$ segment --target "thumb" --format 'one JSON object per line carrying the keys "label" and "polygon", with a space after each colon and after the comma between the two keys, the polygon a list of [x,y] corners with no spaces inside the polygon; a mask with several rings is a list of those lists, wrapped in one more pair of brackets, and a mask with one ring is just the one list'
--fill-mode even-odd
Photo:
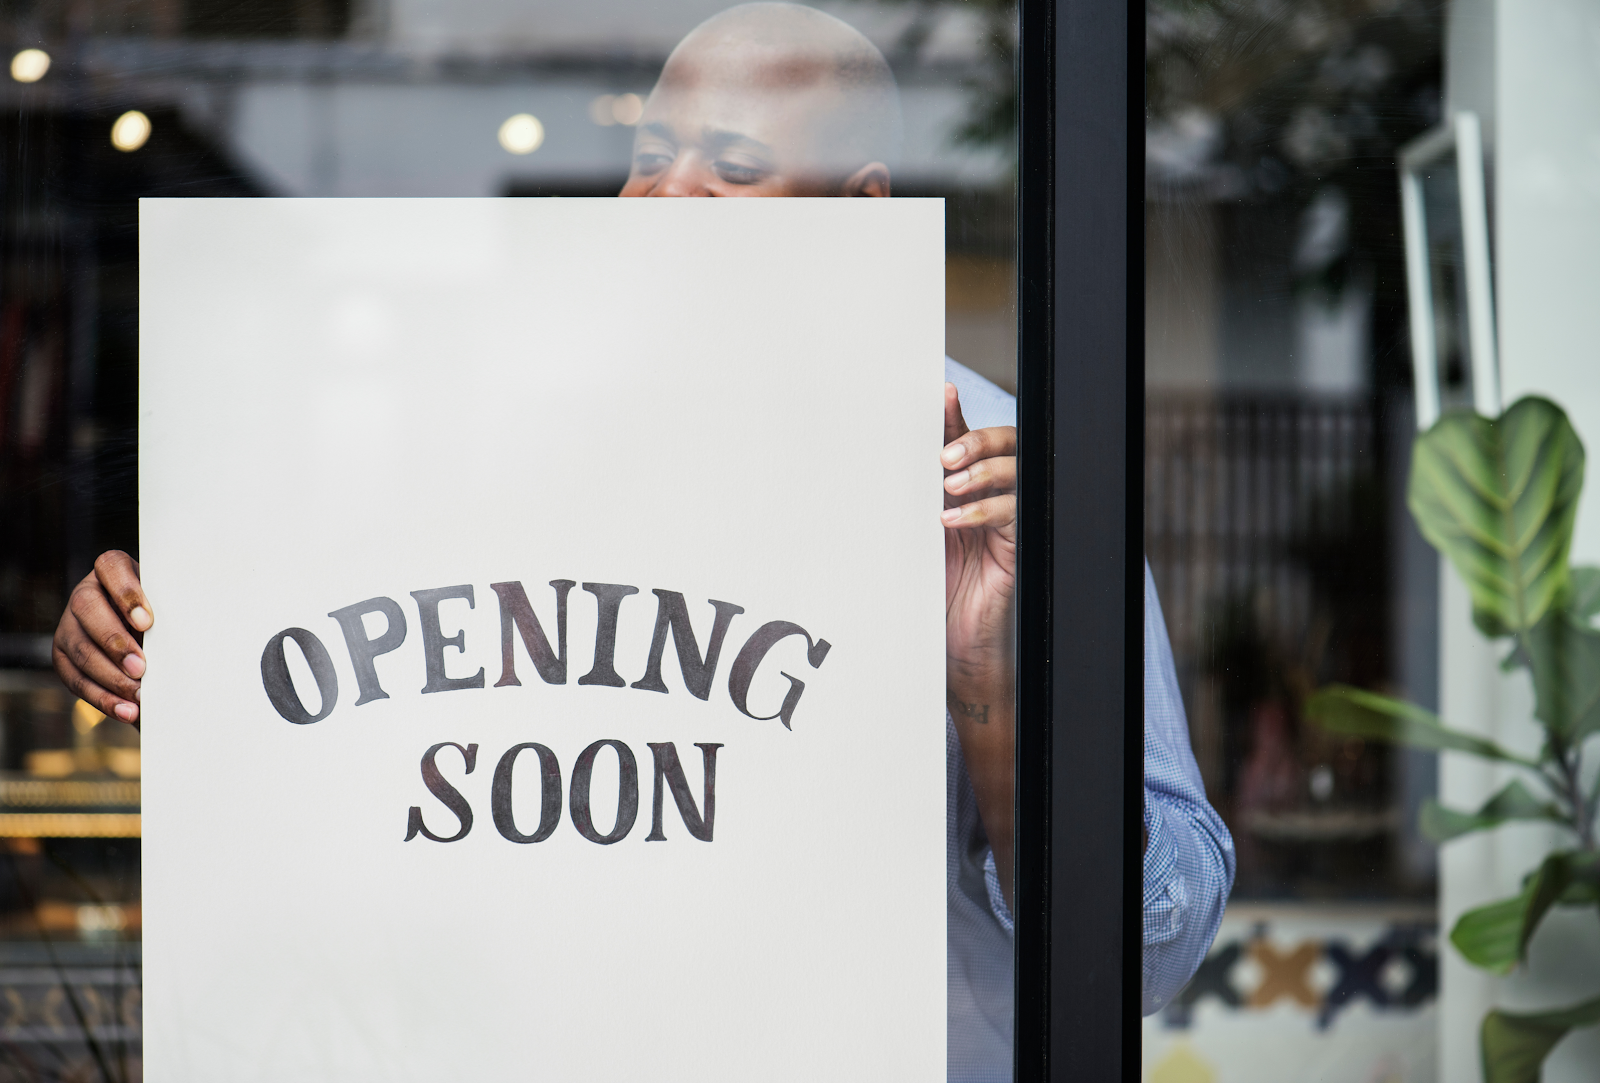
{"label": "thumb", "polygon": [[946,382],[944,386],[944,442],[946,446],[970,431],[964,419],[959,401],[959,393],[952,383]]}

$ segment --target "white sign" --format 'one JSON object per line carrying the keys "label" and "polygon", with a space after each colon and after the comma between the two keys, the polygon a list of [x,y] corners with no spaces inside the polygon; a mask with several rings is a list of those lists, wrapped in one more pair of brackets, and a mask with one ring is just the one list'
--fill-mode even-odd
{"label": "white sign", "polygon": [[141,207],[141,563],[157,616],[144,691],[145,1076],[160,1081],[935,1080],[944,1078],[945,981],[942,471],[943,204],[924,200],[143,200]]}

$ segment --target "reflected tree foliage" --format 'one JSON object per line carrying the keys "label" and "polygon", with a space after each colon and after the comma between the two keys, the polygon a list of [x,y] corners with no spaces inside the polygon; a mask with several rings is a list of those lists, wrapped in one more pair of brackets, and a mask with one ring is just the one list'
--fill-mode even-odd
{"label": "reflected tree foliage", "polygon": [[975,21],[980,48],[974,72],[963,84],[968,104],[961,119],[949,134],[952,146],[997,150],[1014,163],[1017,154],[1018,110],[1016,54],[1018,38],[1018,9],[1016,0],[886,0],[889,5],[911,9],[911,16],[888,55],[896,69],[917,61],[931,38],[940,19],[958,12]]}
{"label": "reflected tree foliage", "polygon": [[1398,148],[1440,119],[1441,49],[1444,5],[1436,0],[1322,0],[1310,3],[1267,0],[1150,0],[1147,6],[1147,184],[1154,190],[1212,200],[1289,200],[1303,215],[1295,261],[1296,287],[1336,298],[1355,274],[1371,274],[1380,339],[1380,383],[1405,379],[1403,359],[1393,347],[1405,298],[1395,163]]}

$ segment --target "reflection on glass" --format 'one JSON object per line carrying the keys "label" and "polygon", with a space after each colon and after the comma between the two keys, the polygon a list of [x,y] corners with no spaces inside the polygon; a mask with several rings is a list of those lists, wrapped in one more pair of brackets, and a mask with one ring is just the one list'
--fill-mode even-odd
{"label": "reflection on glass", "polygon": [[1201,971],[1171,1005],[1144,1023],[1148,1078],[1433,1080],[1437,1010],[1436,852],[1416,831],[1417,810],[1437,786],[1428,758],[1326,733],[1304,716],[1306,695],[1331,681],[1395,690],[1420,703],[1437,703],[1438,565],[1404,510],[1413,417],[1397,151],[1440,118],[1444,16],[1437,5],[1417,2],[1296,9],[1152,0],[1147,4],[1145,529],[1147,551],[1165,610],[1193,744],[1208,796],[1228,823],[1238,850],[1238,877],[1221,931]]}
{"label": "reflection on glass", "polygon": [[10,67],[12,78],[19,83],[34,83],[43,78],[50,68],[50,55],[41,49],[31,48],[20,51],[13,56]]}
{"label": "reflection on glass", "polygon": [[[453,5],[341,0],[186,0],[135,5],[11,6],[0,17],[13,42],[9,108],[0,121],[0,628],[0,966],[0,1078],[139,1078],[139,732],[74,700],[49,673],[51,629],[97,553],[136,547],[137,201],[144,196],[613,196],[632,183],[678,183],[658,161],[706,152],[715,184],[746,189],[793,178],[802,189],[855,183],[860,193],[947,199],[947,352],[971,371],[959,376],[969,423],[1006,424],[1014,385],[1015,6],[1007,0],[845,3],[782,31],[791,55],[831,23],[849,27],[849,48],[823,50],[844,78],[812,82],[804,93],[764,94],[775,82],[727,39],[681,53],[678,76],[664,70],[679,41],[726,6],[722,0],[620,0],[536,5],[509,0]],[[1009,1000],[1001,996],[982,1018],[985,1045],[951,1049],[994,1079],[1009,1075]],[[997,960],[983,982],[1009,995],[1009,941],[996,925],[983,948]],[[979,911],[991,905],[980,844],[965,889]],[[371,340],[371,313],[357,311],[333,333]],[[714,110],[743,112],[704,124]]]}
{"label": "reflection on glass", "polygon": [[528,113],[519,113],[509,118],[501,125],[498,135],[500,144],[510,153],[522,155],[531,153],[539,148],[544,139],[544,127],[537,118]]}
{"label": "reflection on glass", "polygon": [[119,151],[132,152],[144,146],[152,131],[152,124],[145,114],[137,110],[131,110],[118,117],[111,129],[111,142]]}

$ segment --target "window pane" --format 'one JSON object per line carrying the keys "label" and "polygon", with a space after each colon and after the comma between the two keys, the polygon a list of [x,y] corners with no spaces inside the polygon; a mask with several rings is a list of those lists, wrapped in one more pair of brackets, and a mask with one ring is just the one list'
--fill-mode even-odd
{"label": "window pane", "polygon": [[[0,87],[0,487],[0,847],[8,857],[0,908],[0,1000],[7,1003],[0,1077],[137,1079],[141,1074],[139,731],[102,715],[51,675],[51,638],[73,588],[110,549],[138,556],[139,199],[145,197],[563,197],[633,195],[852,195],[945,199],[947,376],[957,386],[967,426],[1005,428],[1015,423],[1015,6],[1013,0],[874,0],[794,11],[775,4],[739,15],[746,44],[798,40],[797,25],[860,50],[838,64],[847,103],[826,114],[872,145],[799,168],[786,140],[724,145],[652,127],[653,94],[668,58],[691,32],[726,8],[726,0],[423,3],[416,0],[155,0],[136,3],[13,4],[0,11],[10,68]],[[1010,1077],[1009,768],[1011,672],[996,692],[952,676],[949,691],[950,814],[957,842],[949,867],[951,1078]],[[794,80],[773,79],[768,102],[791,100]],[[871,268],[839,268],[872,290]],[[1004,614],[1010,596],[985,598]]]}
{"label": "window pane", "polygon": [[[1540,728],[1555,693],[1536,621],[1587,642],[1589,614],[1567,594],[1544,606],[1516,584],[1463,579],[1472,557],[1450,534],[1460,527],[1459,479],[1430,465],[1449,440],[1496,448],[1531,414],[1485,422],[1531,393],[1553,399],[1583,438],[1597,432],[1591,366],[1577,359],[1595,330],[1593,312],[1571,290],[1597,285],[1593,261],[1579,254],[1600,232],[1600,204],[1569,187],[1594,171],[1577,147],[1598,131],[1571,95],[1595,93],[1595,69],[1569,37],[1597,26],[1591,4],[1411,3],[1281,6],[1153,1],[1147,3],[1145,527],[1148,558],[1158,585],[1199,772],[1237,847],[1237,880],[1215,943],[1193,982],[1143,1025],[1145,1074],[1152,1080],[1448,1080],[1481,1078],[1479,1025],[1491,1007],[1552,1008],[1595,996],[1593,916],[1559,911],[1539,928],[1514,978],[1498,979],[1518,956],[1459,950],[1447,936],[1464,913],[1515,895],[1549,852],[1589,846],[1595,808],[1560,776],[1591,778],[1581,743]],[[1396,700],[1442,715],[1446,724],[1545,764],[1540,772],[1397,744]],[[1479,821],[1440,808],[1471,814],[1515,779],[1528,789],[1528,811],[1552,800],[1558,827],[1498,826],[1506,798]],[[1558,1046],[1543,1079],[1592,1076],[1599,1046],[1587,1031]],[[1523,1039],[1515,1023],[1486,1037],[1491,1056]],[[1582,511],[1571,564],[1594,558]],[[1513,596],[1529,617],[1496,622],[1492,609]],[[1558,553],[1549,573],[1562,584],[1584,581]],[[1571,520],[1540,518],[1565,545]],[[1563,460],[1551,449],[1534,468],[1554,471]]]}

